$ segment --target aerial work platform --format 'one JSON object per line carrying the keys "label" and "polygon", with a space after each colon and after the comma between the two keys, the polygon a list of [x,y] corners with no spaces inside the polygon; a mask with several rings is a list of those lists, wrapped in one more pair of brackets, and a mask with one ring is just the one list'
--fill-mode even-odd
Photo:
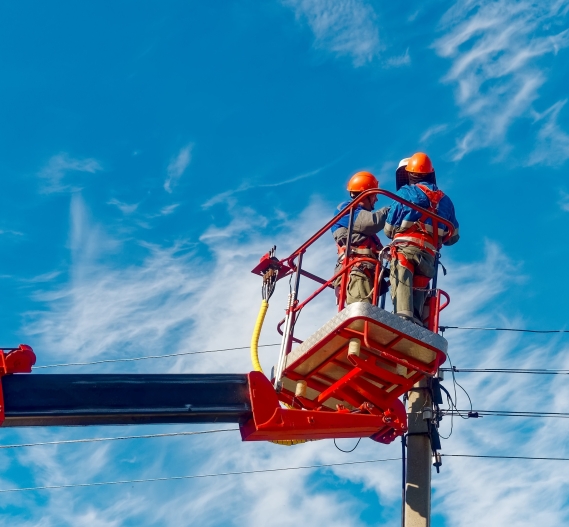
{"label": "aerial work platform", "polygon": [[[249,373],[249,387],[253,416],[241,429],[242,439],[249,440],[294,441],[326,438],[369,437],[379,442],[388,443],[407,432],[407,417],[404,403],[398,399],[424,377],[433,377],[446,358],[447,341],[438,334],[439,314],[451,302],[448,294],[437,288],[436,273],[431,283],[423,286],[427,291],[425,327],[402,318],[385,310],[385,294],[381,286],[389,271],[389,245],[376,258],[350,251],[350,244],[354,211],[367,196],[380,194],[404,204],[431,219],[434,233],[444,226],[447,231],[443,242],[453,234],[454,228],[450,222],[389,192],[374,188],[361,194],[287,258],[277,260],[274,248],[262,258],[252,272],[263,277],[263,302],[252,341],[252,355],[255,372]],[[282,336],[279,359],[270,380],[263,375],[258,358],[257,343],[268,302],[277,280],[291,275],[291,287],[285,317],[276,328]],[[348,241],[339,270],[328,280],[303,269],[303,256],[343,215],[349,215]],[[313,299],[326,290],[337,287],[338,313],[312,335],[302,342],[294,333],[299,314]],[[373,289],[368,302],[357,302],[346,306],[345,290],[353,267],[364,263],[372,268]],[[305,277],[320,285],[303,300],[298,299],[300,278]]]}

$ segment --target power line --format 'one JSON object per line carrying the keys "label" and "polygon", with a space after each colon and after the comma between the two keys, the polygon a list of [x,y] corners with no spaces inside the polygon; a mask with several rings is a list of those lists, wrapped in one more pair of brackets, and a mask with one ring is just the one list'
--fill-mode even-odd
{"label": "power line", "polygon": [[440,456],[451,457],[474,458],[499,459],[526,460],[556,461],[569,461],[569,458],[547,457],[516,456],[490,455],[461,454],[447,454],[441,453]]}
{"label": "power line", "polygon": [[442,371],[457,373],[467,372],[482,373],[497,373],[520,374],[549,375],[569,375],[569,370],[559,369],[531,369],[509,368],[460,368],[454,367],[452,368],[441,368]]}
{"label": "power line", "polygon": [[[158,359],[181,356],[199,354],[220,352],[227,351],[249,349],[249,346],[245,346],[241,347],[235,347],[231,348],[207,350],[191,352],[184,352],[162,355],[158,355],[144,356],[131,358],[109,359],[89,362],[67,363],[38,366],[34,366],[33,369],[39,369],[59,367],[93,365],[107,363],[124,362],[128,362],[151,359]],[[280,346],[280,342],[275,344],[269,344],[261,345],[258,347],[265,347]]]}
{"label": "power line", "polygon": [[[569,413],[543,412],[508,411],[506,410],[469,410],[445,409],[441,411],[443,415],[468,415],[468,418],[474,418],[484,416],[513,417],[526,417],[549,418],[569,418]],[[478,414],[473,416],[472,414]]]}
{"label": "power line", "polygon": [[[5,445],[0,445],[0,450],[41,446],[68,444],[86,443],[125,440],[158,438],[199,435],[223,432],[232,432],[239,431],[238,427],[228,429],[219,429],[190,432],[180,432],[153,434],[124,436],[65,440]],[[442,409],[442,415],[462,415],[466,416],[472,412],[482,416],[519,417],[560,418],[569,418],[569,413],[537,412],[512,411],[502,410],[472,410]]]}
{"label": "power line", "polygon": [[448,326],[440,326],[439,329],[443,332],[448,329],[471,330],[494,331],[506,331],[517,332],[536,333],[540,334],[563,333],[569,333],[569,330],[538,330],[526,329],[506,328],[484,327],[470,327]]}
{"label": "power line", "polygon": [[[198,351],[194,352],[184,352],[162,355],[153,355],[130,358],[110,359],[88,362],[66,363],[36,366],[32,369],[39,369],[59,367],[78,366],[93,365],[106,363],[125,362],[153,359],[158,359],[189,355],[248,349],[249,346],[238,347]],[[533,330],[509,328],[464,327],[454,326],[440,326],[440,330],[443,332],[448,329],[473,330],[496,331],[509,331],[518,332],[541,333],[569,333],[569,330]],[[281,345],[280,343],[260,345],[259,347],[269,347]],[[7,350],[17,349],[19,348],[2,348]]]}
{"label": "power line", "polygon": [[[130,362],[142,360],[156,359],[160,359],[181,356],[228,351],[248,349],[250,346],[237,347],[221,349],[206,350],[193,352],[184,352],[162,355],[153,355],[130,358],[110,359],[88,362],[66,363],[36,366],[32,369],[41,369],[58,367],[81,366],[120,362]],[[510,328],[474,327],[448,326],[440,326],[440,330],[443,332],[448,329],[471,330],[496,331],[505,331],[549,334],[554,333],[569,333],[569,330],[537,330]],[[269,347],[281,345],[280,343],[261,345],[258,347]],[[4,348],[8,350],[13,348]],[[465,372],[470,370],[461,370]],[[444,371],[450,371],[445,369]],[[565,372],[569,373],[569,370]]]}
{"label": "power line", "polygon": [[242,475],[247,475],[263,473],[279,472],[293,470],[301,470],[325,468],[337,466],[353,465],[401,460],[401,458],[388,458],[381,459],[358,461],[336,463],[290,467],[256,470],[192,475],[166,477],[102,482],[84,483],[61,485],[53,485],[22,488],[0,489],[0,493],[31,491],[48,490],[71,488],[100,486],[141,483],[166,481],[183,480],[223,476]]}
{"label": "power line", "polygon": [[66,444],[100,442],[122,440],[158,438],[166,437],[185,436],[197,435],[223,432],[238,431],[238,428],[232,428],[230,429],[218,429],[202,431],[153,434],[142,435],[124,436],[113,437],[93,438],[66,440],[62,440],[43,442],[20,444],[4,445],[0,445],[0,449],[9,449],[29,447]]}
{"label": "power line", "polygon": [[[0,489],[0,493],[2,493],[64,489],[92,487],[127,484],[157,482],[182,480],[239,475],[249,475],[263,473],[270,473],[294,470],[304,470],[373,463],[395,461],[399,461],[403,458],[399,457],[397,458],[390,458],[347,462],[312,465],[255,470],[192,475],[126,480],[122,480],[103,482],[81,483],[20,488],[4,489]],[[569,458],[557,457],[510,456],[498,455],[454,454],[443,454],[439,454],[444,457],[467,458],[492,459],[525,460],[554,461],[569,461]]]}

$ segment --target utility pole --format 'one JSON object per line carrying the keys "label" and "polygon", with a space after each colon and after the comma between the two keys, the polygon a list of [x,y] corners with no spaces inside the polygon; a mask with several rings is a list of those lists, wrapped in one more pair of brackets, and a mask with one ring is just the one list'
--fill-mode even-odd
{"label": "utility pole", "polygon": [[432,451],[430,436],[430,421],[433,411],[433,404],[430,390],[427,379],[423,379],[415,385],[408,395],[408,422],[407,455],[404,518],[403,527],[430,527],[431,499],[431,473]]}

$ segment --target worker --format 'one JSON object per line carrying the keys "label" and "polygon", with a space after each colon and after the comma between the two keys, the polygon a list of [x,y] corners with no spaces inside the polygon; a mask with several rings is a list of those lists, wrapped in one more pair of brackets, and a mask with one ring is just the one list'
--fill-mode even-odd
{"label": "worker", "polygon": [[[379,252],[383,247],[377,233],[383,230],[389,207],[385,207],[372,213],[378,196],[373,195],[366,198],[354,209],[351,242],[351,254],[355,256],[363,256],[377,259]],[[373,284],[376,266],[370,262],[360,262],[352,267],[348,278],[346,296],[346,304],[357,302],[372,302]],[[362,171],[353,175],[349,181],[347,187],[351,199],[340,204],[336,211],[336,215],[345,208],[364,191],[379,188],[377,179],[369,172]],[[345,214],[333,226],[331,230],[337,245],[339,255],[335,273],[341,269],[344,258],[347,241],[349,224],[349,214]],[[337,298],[339,298],[340,276],[334,283]],[[387,285],[383,280],[380,295],[387,291]]]}
{"label": "worker", "polygon": [[[390,272],[391,292],[395,314],[423,326],[429,314],[423,312],[429,280],[435,275],[436,255],[441,246],[442,239],[448,232],[448,227],[438,224],[438,234],[433,235],[433,221],[419,212],[394,200],[386,220],[385,233],[392,241]],[[397,196],[428,210],[449,221],[454,227],[454,232],[444,245],[452,245],[459,240],[459,228],[452,200],[437,188],[435,172],[431,160],[426,154],[420,152],[401,161],[396,174]]]}

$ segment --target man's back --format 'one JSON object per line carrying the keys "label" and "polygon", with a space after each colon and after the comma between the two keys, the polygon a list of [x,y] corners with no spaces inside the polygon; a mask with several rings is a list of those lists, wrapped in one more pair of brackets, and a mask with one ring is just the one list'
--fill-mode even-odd
{"label": "man's back", "polygon": [[[403,204],[394,201],[387,216],[385,228],[386,235],[391,238],[412,228],[421,218],[421,213]],[[416,184],[409,184],[401,187],[397,193],[398,196],[423,208],[429,210],[431,207],[431,201],[425,192]],[[447,241],[445,245],[451,245],[457,242],[459,238],[459,225],[456,218],[454,206],[451,199],[445,194],[438,204],[436,214],[449,221],[454,225],[455,231],[452,237]],[[439,190],[435,183],[420,183],[428,189],[435,192]],[[439,234],[445,235],[448,229],[442,225],[439,225]],[[432,226],[432,220],[429,218],[424,218],[424,224]]]}

